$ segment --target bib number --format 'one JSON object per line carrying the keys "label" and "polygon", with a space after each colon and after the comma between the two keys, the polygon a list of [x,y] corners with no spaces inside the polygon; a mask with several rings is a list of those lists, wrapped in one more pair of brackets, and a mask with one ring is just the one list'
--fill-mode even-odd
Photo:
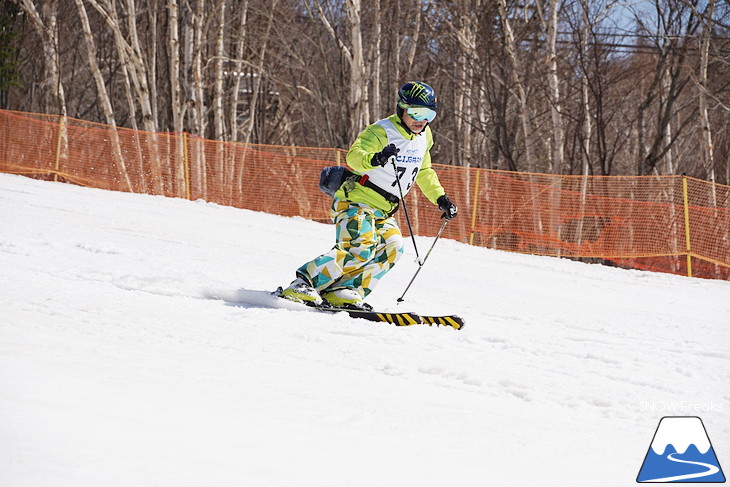
{"label": "bib number", "polygon": [[[407,169],[404,167],[396,166],[397,173],[396,178],[391,186],[394,187],[401,181]],[[409,182],[404,191],[407,192],[409,191],[415,180],[417,174],[419,170],[419,167],[415,167],[413,171]]]}

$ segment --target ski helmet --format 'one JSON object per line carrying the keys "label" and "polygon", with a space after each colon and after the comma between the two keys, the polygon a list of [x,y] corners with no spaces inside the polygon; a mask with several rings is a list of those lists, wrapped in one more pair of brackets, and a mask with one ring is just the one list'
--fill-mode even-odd
{"label": "ski helmet", "polygon": [[415,81],[413,82],[408,82],[401,87],[398,92],[397,113],[401,120],[405,111],[409,116],[419,121],[424,120],[431,122],[435,118],[438,107],[436,93],[430,86],[422,82]]}
{"label": "ski helmet", "polygon": [[425,107],[433,109],[434,111],[438,109],[437,98],[435,90],[425,83],[417,81],[412,81],[404,84],[398,91],[398,104],[401,108],[418,107]]}

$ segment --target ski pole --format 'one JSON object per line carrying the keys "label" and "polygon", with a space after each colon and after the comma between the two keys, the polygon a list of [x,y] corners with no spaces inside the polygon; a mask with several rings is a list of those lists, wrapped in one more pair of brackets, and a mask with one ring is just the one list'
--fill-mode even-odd
{"label": "ski pole", "polygon": [[444,220],[444,221],[440,229],[424,259],[422,263],[419,262],[419,267],[400,298],[396,299],[398,304],[404,301],[404,297],[407,292],[410,288],[429,256],[435,245],[445,228],[449,220]]}
{"label": "ski pole", "polygon": [[391,160],[394,168],[396,180],[400,195],[400,201],[403,207],[404,212],[408,228],[412,239],[417,260],[416,262],[420,265],[422,265],[418,251],[409,216],[401,185],[396,164],[395,158],[394,156]]}

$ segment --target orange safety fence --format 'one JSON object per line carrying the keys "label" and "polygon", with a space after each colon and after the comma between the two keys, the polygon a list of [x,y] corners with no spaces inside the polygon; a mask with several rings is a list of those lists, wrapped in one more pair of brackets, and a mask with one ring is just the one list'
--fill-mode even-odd
{"label": "orange safety fence", "polygon": [[[730,187],[681,176],[570,176],[508,172],[434,164],[449,197],[459,206],[460,215],[447,226],[443,236],[474,245],[502,250],[572,258],[590,258],[627,267],[707,278],[730,279]],[[206,201],[287,216],[298,216],[322,222],[329,221],[330,199],[318,190],[319,172],[324,165],[344,164],[346,152],[340,149],[275,146],[210,141],[183,133],[150,133],[54,116],[0,110],[0,171],[106,189]],[[416,235],[435,236],[441,225],[440,212],[416,189],[405,198]],[[408,234],[401,210],[397,214],[403,232]]]}

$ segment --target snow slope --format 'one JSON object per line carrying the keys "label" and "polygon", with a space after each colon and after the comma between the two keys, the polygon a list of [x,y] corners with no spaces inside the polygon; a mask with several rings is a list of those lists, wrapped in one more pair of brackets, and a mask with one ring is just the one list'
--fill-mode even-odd
{"label": "snow slope", "polygon": [[[459,312],[468,322],[464,330],[419,326],[402,328],[303,310],[265,308],[264,292],[289,283],[297,266],[331,247],[334,231],[328,225],[184,200],[102,191],[0,174],[0,485],[6,486],[486,486],[612,486],[633,484],[662,415],[701,416],[722,466],[730,463],[730,283],[610,268],[551,258],[512,254],[441,240],[401,305],[395,304],[416,269],[412,247],[369,299],[376,308],[413,310],[426,314]],[[426,249],[432,239],[419,237],[418,244]]]}

